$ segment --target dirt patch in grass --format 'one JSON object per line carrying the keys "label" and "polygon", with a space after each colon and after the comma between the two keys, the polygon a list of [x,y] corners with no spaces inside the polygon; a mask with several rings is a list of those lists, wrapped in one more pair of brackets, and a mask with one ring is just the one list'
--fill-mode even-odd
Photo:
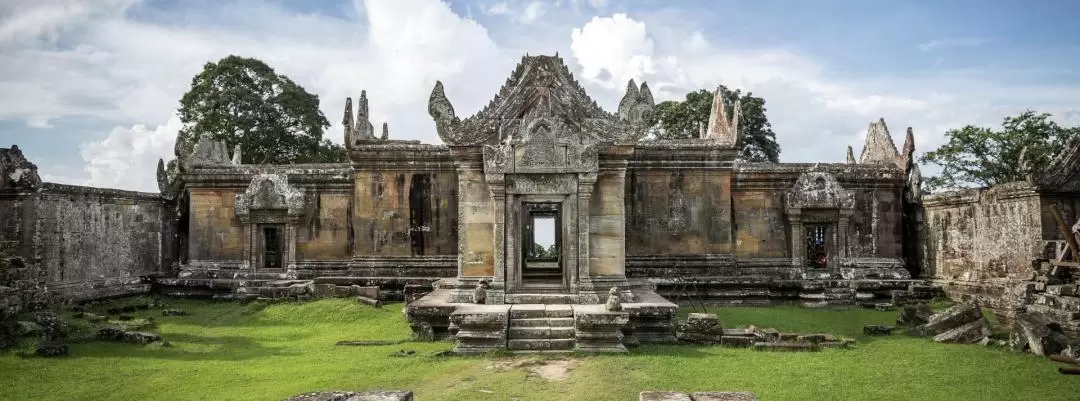
{"label": "dirt patch in grass", "polygon": [[581,362],[575,359],[554,359],[550,360],[540,359],[512,359],[496,361],[487,367],[488,369],[497,371],[524,370],[528,372],[530,376],[539,377],[548,381],[564,381],[569,378],[570,371]]}

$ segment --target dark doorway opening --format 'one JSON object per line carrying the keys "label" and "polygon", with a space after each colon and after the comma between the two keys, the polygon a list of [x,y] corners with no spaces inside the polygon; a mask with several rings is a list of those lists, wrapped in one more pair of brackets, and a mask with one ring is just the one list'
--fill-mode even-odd
{"label": "dark doorway opening", "polygon": [[823,268],[827,267],[829,258],[828,229],[827,225],[816,224],[806,226],[806,266],[813,268]]}
{"label": "dark doorway opening", "polygon": [[269,225],[267,226],[261,226],[261,268],[265,270],[278,270],[283,268],[283,228],[278,225]]}

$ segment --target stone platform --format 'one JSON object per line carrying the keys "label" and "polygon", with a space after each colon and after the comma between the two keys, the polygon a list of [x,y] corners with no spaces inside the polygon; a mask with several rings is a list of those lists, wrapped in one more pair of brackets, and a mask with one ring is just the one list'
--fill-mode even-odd
{"label": "stone platform", "polygon": [[[452,289],[438,286],[433,292],[405,307],[405,313],[416,338],[441,339],[452,338],[456,341],[455,352],[462,354],[481,353],[503,349],[515,352],[627,352],[626,346],[646,342],[675,342],[674,328],[677,306],[649,290],[628,290],[631,302],[623,303],[621,311],[608,311],[604,304],[579,304],[569,303],[525,304],[521,303],[481,304],[450,302]],[[554,300],[571,299],[555,295]]]}

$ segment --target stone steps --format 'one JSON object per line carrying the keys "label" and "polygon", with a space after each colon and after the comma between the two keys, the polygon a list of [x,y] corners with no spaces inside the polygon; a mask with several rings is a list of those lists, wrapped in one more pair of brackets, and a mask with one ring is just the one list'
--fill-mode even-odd
{"label": "stone steps", "polygon": [[565,318],[528,318],[514,319],[510,321],[510,328],[516,328],[540,327],[563,328],[565,327],[574,328],[574,319],[569,317]]}
{"label": "stone steps", "polygon": [[541,293],[512,293],[506,295],[506,303],[515,304],[560,304],[565,305],[576,304],[578,299],[577,295],[571,294]]}
{"label": "stone steps", "polygon": [[512,351],[569,351],[573,349],[575,341],[574,310],[570,305],[548,304],[518,304],[510,307],[509,316],[509,325],[507,335],[507,348]]}

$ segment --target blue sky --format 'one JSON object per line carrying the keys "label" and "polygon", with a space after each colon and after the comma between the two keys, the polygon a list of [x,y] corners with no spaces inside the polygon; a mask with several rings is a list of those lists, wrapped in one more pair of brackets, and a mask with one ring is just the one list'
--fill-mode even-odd
{"label": "blue sky", "polygon": [[321,97],[323,111],[334,126],[326,134],[341,143],[340,120],[345,97],[368,89],[375,125],[388,121],[392,137],[439,142],[425,105],[434,80],[442,80],[459,114],[469,115],[487,102],[523,54],[560,53],[590,94],[605,108],[614,109],[628,78],[648,81],[659,101],[680,98],[686,91],[723,85],[752,91],[766,99],[769,116],[783,148],[782,161],[842,162],[848,144],[858,153],[869,121],[885,118],[899,146],[905,126],[914,127],[919,154],[943,143],[945,130],[968,124],[996,126],[1003,118],[1029,108],[1053,113],[1061,123],[1080,126],[1080,23],[1080,2],[1060,1],[716,1],[512,0],[500,1],[374,0],[336,1],[236,0],[155,1],[123,0],[13,0],[0,3],[0,147],[18,143],[49,181],[153,191],[156,160],[169,157],[179,122],[172,115],[179,99],[202,64],[233,53],[261,59]]}

